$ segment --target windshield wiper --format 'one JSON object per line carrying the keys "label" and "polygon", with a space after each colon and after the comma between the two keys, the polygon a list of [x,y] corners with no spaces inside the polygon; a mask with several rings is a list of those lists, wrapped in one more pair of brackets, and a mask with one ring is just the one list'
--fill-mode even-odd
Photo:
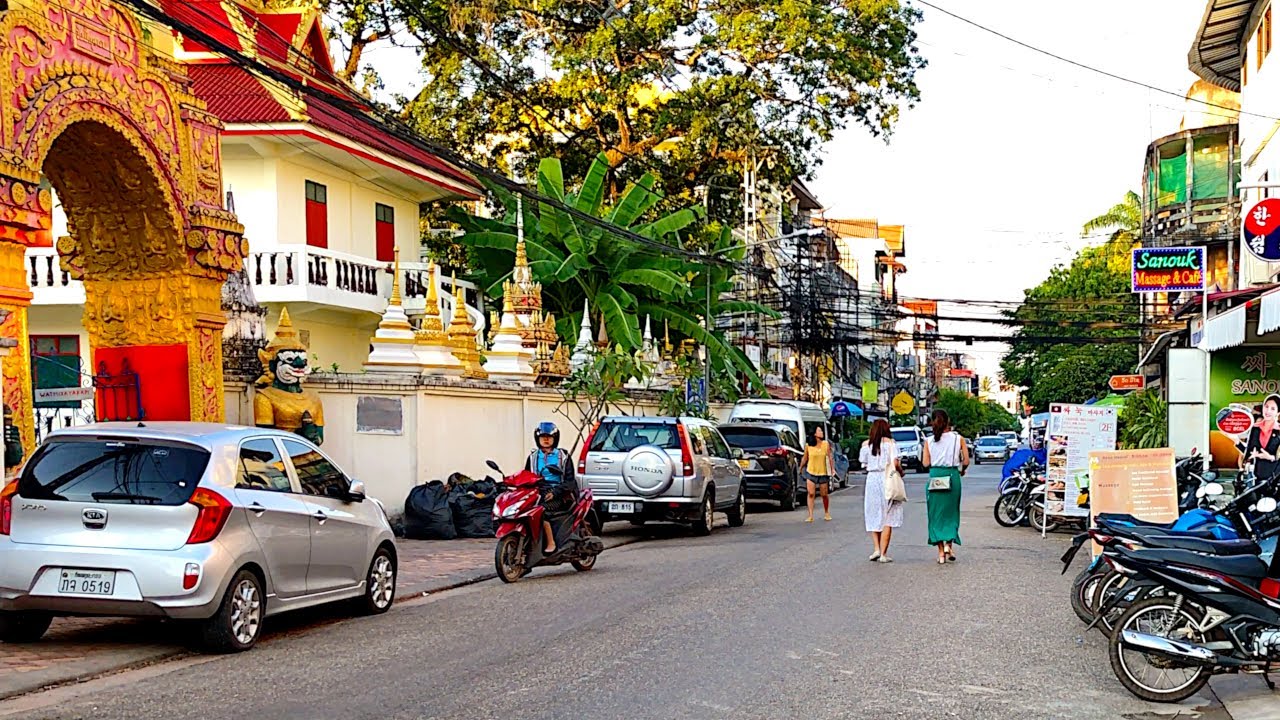
{"label": "windshield wiper", "polygon": [[163,498],[155,496],[122,492],[94,492],[91,495],[95,501],[129,501],[151,503],[153,504],[161,502]]}

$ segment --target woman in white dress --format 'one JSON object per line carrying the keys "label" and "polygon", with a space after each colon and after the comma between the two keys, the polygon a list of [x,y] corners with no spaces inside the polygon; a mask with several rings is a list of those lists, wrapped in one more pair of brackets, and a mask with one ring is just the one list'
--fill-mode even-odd
{"label": "woman in white dress", "polygon": [[887,420],[879,419],[872,424],[869,439],[863,443],[860,452],[860,462],[868,472],[865,490],[864,504],[865,526],[873,541],[873,552],[868,559],[884,563],[893,562],[888,553],[893,528],[901,527],[903,519],[903,503],[887,501],[885,497],[885,474],[888,468],[893,467],[902,472],[901,462]]}

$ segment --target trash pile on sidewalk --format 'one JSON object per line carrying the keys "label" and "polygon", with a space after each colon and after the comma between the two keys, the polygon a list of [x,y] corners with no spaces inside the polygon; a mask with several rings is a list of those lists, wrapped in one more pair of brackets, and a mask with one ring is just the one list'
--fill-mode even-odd
{"label": "trash pile on sidewalk", "polygon": [[459,538],[492,538],[495,532],[492,516],[494,501],[497,494],[497,483],[491,479],[475,480],[460,473],[452,473],[445,482],[437,480],[413,488],[406,497],[403,534],[406,539],[425,540],[445,540]]}

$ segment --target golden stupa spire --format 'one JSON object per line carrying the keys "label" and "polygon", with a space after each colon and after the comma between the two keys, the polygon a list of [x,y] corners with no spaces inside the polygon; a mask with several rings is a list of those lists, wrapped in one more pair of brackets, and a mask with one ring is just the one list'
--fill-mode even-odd
{"label": "golden stupa spire", "polygon": [[399,248],[395,248],[393,252],[393,282],[390,303],[397,306],[402,304],[400,284],[400,264],[399,257],[400,253]]}

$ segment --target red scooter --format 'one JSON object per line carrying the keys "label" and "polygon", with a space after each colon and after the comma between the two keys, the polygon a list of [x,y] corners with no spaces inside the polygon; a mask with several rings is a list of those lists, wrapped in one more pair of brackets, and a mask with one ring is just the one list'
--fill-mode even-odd
{"label": "red scooter", "polygon": [[[500,579],[507,583],[516,582],[536,567],[571,563],[576,570],[585,572],[593,568],[597,557],[604,549],[602,540],[593,533],[590,515],[593,511],[593,497],[590,488],[580,490],[576,504],[568,513],[549,518],[556,541],[556,551],[548,556],[544,554],[543,520],[546,509],[542,502],[543,492],[550,486],[536,473],[523,469],[517,474],[505,477],[501,487],[503,491],[496,499],[493,512],[498,542],[495,551],[495,568]],[[500,473],[500,468],[491,460],[487,466]],[[552,473],[560,470],[553,466]]]}

